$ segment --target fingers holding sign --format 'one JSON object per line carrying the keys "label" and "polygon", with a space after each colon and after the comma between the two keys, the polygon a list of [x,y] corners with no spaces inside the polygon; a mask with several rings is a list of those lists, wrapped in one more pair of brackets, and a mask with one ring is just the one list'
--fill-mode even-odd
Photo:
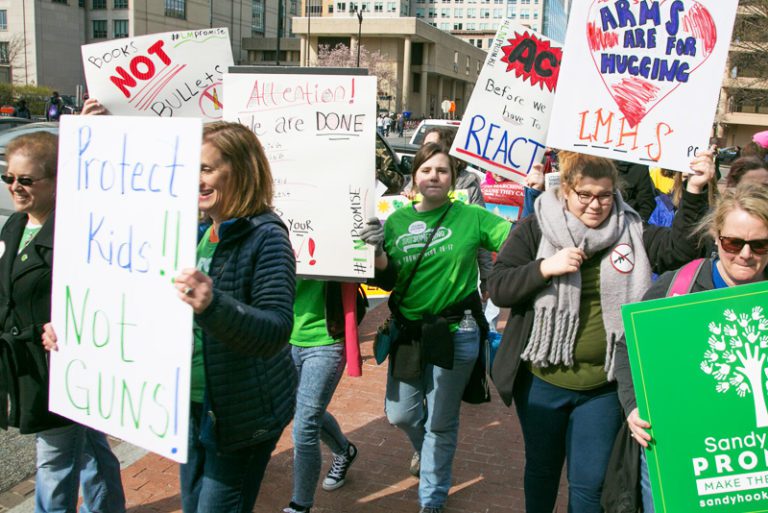
{"label": "fingers holding sign", "polygon": [[714,153],[711,149],[698,154],[690,163],[690,169],[692,172],[688,179],[686,187],[687,191],[696,194],[700,194],[706,188],[707,184],[711,182],[715,175],[716,169],[714,158]]}
{"label": "fingers holding sign", "polygon": [[197,269],[191,268],[186,268],[174,279],[174,284],[178,292],[178,297],[184,302],[188,304],[192,307],[195,314],[199,314],[205,311],[213,299],[213,284],[211,278]]}

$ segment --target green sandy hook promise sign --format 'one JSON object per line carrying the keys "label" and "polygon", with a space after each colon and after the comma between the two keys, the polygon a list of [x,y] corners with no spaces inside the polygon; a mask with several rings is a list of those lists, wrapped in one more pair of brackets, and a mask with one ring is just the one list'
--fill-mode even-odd
{"label": "green sandy hook promise sign", "polygon": [[768,378],[768,283],[755,284],[632,304],[622,308],[630,361],[640,415],[651,423],[654,445],[646,452],[656,511],[660,513],[688,513],[700,511],[710,513],[754,513],[768,511],[768,412],[766,406]]}

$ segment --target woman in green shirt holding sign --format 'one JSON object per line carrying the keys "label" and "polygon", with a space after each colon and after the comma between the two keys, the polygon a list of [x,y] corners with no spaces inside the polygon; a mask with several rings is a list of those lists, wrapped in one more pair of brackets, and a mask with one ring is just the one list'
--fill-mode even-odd
{"label": "woman in green shirt holding sign", "polygon": [[478,356],[481,338],[487,331],[478,289],[477,249],[481,247],[491,251],[498,251],[512,226],[507,221],[478,206],[450,202],[448,195],[456,183],[456,165],[445,147],[429,142],[416,153],[413,166],[413,183],[423,197],[422,201],[396,211],[382,228],[377,219],[372,221],[362,235],[363,240],[376,246],[377,284],[388,290],[394,290],[389,303],[401,333],[391,348],[386,396],[386,413],[390,422],[405,431],[420,458],[419,495],[423,513],[438,513],[442,511],[451,483],[451,467],[456,448],[461,398]]}

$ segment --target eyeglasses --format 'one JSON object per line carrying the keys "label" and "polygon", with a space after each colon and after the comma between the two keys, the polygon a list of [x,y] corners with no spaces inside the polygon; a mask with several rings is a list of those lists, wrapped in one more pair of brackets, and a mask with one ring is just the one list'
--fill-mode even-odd
{"label": "eyeglasses", "polygon": [[51,178],[50,177],[32,178],[23,176],[19,177],[12,175],[2,174],[4,175],[0,175],[0,180],[9,185],[12,185],[16,180],[21,186],[28,187],[32,186],[35,182]]}
{"label": "eyeglasses", "polygon": [[586,192],[582,192],[574,190],[574,192],[577,196],[580,203],[586,206],[591,204],[594,199],[597,199],[598,203],[603,206],[609,205],[613,200],[613,192],[607,192],[596,195],[591,194]]}
{"label": "eyeglasses", "polygon": [[718,237],[722,249],[728,253],[735,254],[739,254],[745,245],[749,245],[752,252],[758,255],[763,255],[768,254],[768,239],[748,240],[732,237],[720,236]]}

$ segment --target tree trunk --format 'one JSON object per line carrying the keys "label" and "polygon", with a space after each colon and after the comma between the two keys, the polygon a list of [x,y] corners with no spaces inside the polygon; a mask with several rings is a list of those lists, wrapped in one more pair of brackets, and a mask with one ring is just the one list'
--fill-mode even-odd
{"label": "tree trunk", "polygon": [[764,427],[768,427],[768,409],[766,408],[766,404],[763,383],[759,374],[754,377],[750,376],[749,379],[751,389],[754,400],[754,405],[756,417],[756,427],[760,428]]}

